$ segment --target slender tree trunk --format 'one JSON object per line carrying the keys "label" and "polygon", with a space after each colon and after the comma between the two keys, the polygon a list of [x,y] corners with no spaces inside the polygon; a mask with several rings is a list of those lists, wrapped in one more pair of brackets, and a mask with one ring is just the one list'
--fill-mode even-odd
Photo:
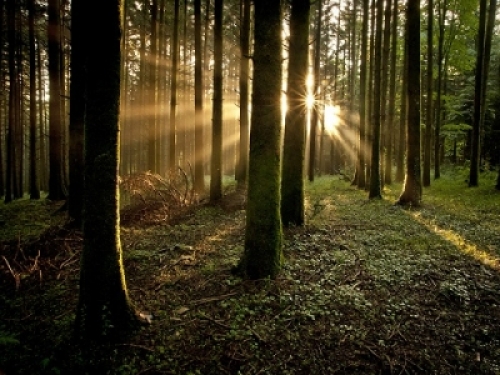
{"label": "slender tree trunk", "polygon": [[483,103],[483,83],[485,46],[486,24],[487,4],[487,0],[480,0],[480,10],[478,36],[477,51],[475,75],[474,115],[473,118],[472,134],[469,181],[469,187],[473,187],[478,186],[479,182],[480,147],[481,127],[481,115]]}
{"label": "slender tree trunk", "polygon": [[60,58],[61,52],[60,19],[60,0],[49,0],[48,5],[49,20],[48,23],[48,40],[49,74],[50,84],[49,88],[50,92],[49,111],[49,178],[49,192],[48,199],[53,200],[61,200],[65,198],[63,179],[62,154],[63,154],[62,131],[61,104]]}
{"label": "slender tree trunk", "polygon": [[249,124],[249,89],[250,67],[250,48],[251,4],[250,0],[242,0],[242,18],[240,30],[240,46],[241,50],[240,59],[240,78],[239,82],[240,96],[240,140],[239,150],[238,185],[245,186],[247,182],[248,164],[249,134],[250,129]]}
{"label": "slender tree trunk", "polygon": [[198,195],[204,194],[205,188],[203,162],[204,162],[203,115],[203,93],[204,89],[202,51],[202,30],[201,7],[201,0],[195,0],[194,3],[195,25],[195,166],[194,177],[195,189]]}
{"label": "slender tree trunk", "polygon": [[280,270],[283,238],[280,211],[280,155],[281,123],[282,47],[282,31],[281,0],[255,0],[255,29],[254,76],[252,98],[252,108],[249,161],[249,176],[245,241],[245,249],[240,268],[250,279],[275,278]]}
{"label": "slender tree trunk", "polygon": [[9,88],[8,123],[6,138],[6,188],[4,200],[5,203],[10,203],[13,199],[13,183],[15,170],[14,165],[14,149],[15,141],[14,137],[15,131],[16,112],[15,104],[18,81],[16,75],[16,65],[15,61],[16,41],[15,4],[15,0],[7,0],[6,4],[7,12],[7,27],[8,49]]}
{"label": "slender tree trunk", "polygon": [[442,92],[444,47],[445,25],[446,2],[444,2],[438,6],[439,16],[438,14],[439,26],[438,55],[437,56],[437,74],[438,72],[436,87],[437,90],[435,110],[436,114],[434,134],[434,179],[440,179],[440,164],[441,134],[442,106]]}
{"label": "slender tree trunk", "polygon": [[281,191],[281,215],[282,221],[285,226],[292,224],[303,225],[305,221],[305,210],[304,206],[305,198],[304,182],[307,110],[304,99],[307,95],[308,90],[306,80],[308,69],[310,0],[293,0],[291,4],[290,29],[287,90],[288,108],[285,120],[285,127]]}
{"label": "slender tree trunk", "polygon": [[70,112],[69,135],[70,144],[69,151],[69,175],[70,179],[69,190],[69,205],[68,210],[69,216],[74,222],[75,226],[80,227],[82,223],[83,206],[84,164],[84,130],[85,108],[85,84],[86,80],[85,67],[86,54],[85,47],[86,30],[85,23],[88,21],[82,16],[85,9],[85,0],[72,0],[71,9],[71,55],[70,59],[71,69],[70,94]]}
{"label": "slender tree trunk", "polygon": [[30,183],[29,187],[30,195],[30,199],[39,199],[40,195],[37,165],[38,158],[36,140],[36,118],[37,114],[36,99],[36,54],[35,31],[35,0],[28,0],[29,20],[29,39],[30,55],[29,59],[30,81]]}
{"label": "slender tree trunk", "polygon": [[98,0],[86,0],[84,13],[88,15],[86,24],[88,28],[87,35],[99,35],[98,38],[88,39],[87,82],[87,94],[85,128],[86,149],[85,154],[85,207],[83,219],[84,245],[81,263],[80,280],[80,294],[76,322],[76,337],[89,341],[100,341],[124,335],[135,326],[137,319],[128,295],[123,266],[120,239],[118,180],[119,154],[119,124],[121,33],[120,0],[102,2]]}
{"label": "slender tree trunk", "polygon": [[221,199],[222,195],[222,122],[223,71],[222,69],[223,49],[223,30],[222,28],[223,0],[215,0],[214,15],[214,82],[213,111],[212,144],[210,187],[210,201],[215,202]]}
{"label": "slender tree trunk", "polygon": [[154,173],[158,173],[157,147],[159,147],[157,137],[157,95],[156,88],[157,54],[158,6],[158,0],[152,0],[150,6],[151,24],[149,70],[147,96],[147,108],[150,108],[147,114],[148,134],[148,169]]}
{"label": "slender tree trunk", "polygon": [[179,47],[179,15],[180,9],[179,0],[174,0],[174,21],[172,33],[173,35],[171,56],[172,54],[171,63],[171,76],[170,99],[169,144],[169,170],[172,175],[176,173],[176,120],[177,98],[177,83],[178,73]]}
{"label": "slender tree trunk", "polygon": [[433,0],[428,0],[427,15],[427,70],[426,74],[427,82],[426,117],[425,138],[424,157],[423,180],[423,186],[430,186],[431,154],[432,127],[434,127],[432,123],[434,114],[433,111],[433,100],[432,96],[433,90],[433,38],[433,19],[434,7]]}
{"label": "slender tree trunk", "polygon": [[358,169],[357,188],[364,189],[366,185],[366,154],[368,151],[366,135],[367,121],[366,122],[367,114],[367,107],[366,109],[367,99],[366,93],[367,85],[367,76],[368,34],[369,4],[369,0],[363,0],[362,5],[362,21],[361,40],[360,85],[360,125],[359,130]]}
{"label": "slender tree trunk", "polygon": [[319,85],[320,63],[321,37],[322,4],[323,0],[318,0],[318,9],[316,21],[314,53],[314,66],[313,93],[315,100],[314,105],[311,110],[310,131],[309,165],[308,174],[309,181],[314,181],[315,168],[316,162],[316,141],[317,135],[318,115]]}
{"label": "slender tree trunk", "polygon": [[406,205],[419,206],[422,198],[421,165],[420,154],[421,150],[420,143],[420,40],[420,0],[407,0],[407,12],[408,54],[407,89],[408,111],[407,140],[406,172],[403,190],[397,203],[401,205]]}
{"label": "slender tree trunk", "polygon": [[372,138],[371,167],[370,179],[369,198],[382,198],[381,187],[380,160],[381,126],[381,100],[382,78],[382,31],[383,9],[383,0],[377,0],[376,3],[375,50],[374,85]]}
{"label": "slender tree trunk", "polygon": [[42,72],[41,50],[40,37],[36,38],[37,44],[37,51],[38,89],[40,97],[39,114],[39,135],[40,157],[39,168],[40,176],[39,180],[41,190],[46,191],[48,190],[47,161],[47,157],[46,140],[47,136],[46,131],[46,111],[45,106],[41,104],[46,102],[45,97],[45,92],[43,83]]}
{"label": "slender tree trunk", "polygon": [[[3,137],[1,135],[6,134],[6,130],[3,126],[3,121],[1,126],[0,124],[0,197],[5,196],[4,161],[4,145],[7,144],[2,142]],[[0,0],[0,55],[2,57],[5,45],[4,32],[4,8],[5,0]],[[5,76],[1,78],[1,82],[0,89],[5,92]],[[6,108],[6,107],[2,98],[0,104],[3,113]],[[4,115],[2,112],[0,115]],[[8,110],[4,112],[8,112]]]}
{"label": "slender tree trunk", "polygon": [[390,62],[389,95],[387,123],[387,134],[385,169],[385,177],[384,179],[386,184],[391,184],[392,182],[393,161],[394,139],[394,123],[396,99],[396,72],[397,68],[396,64],[397,54],[397,37],[398,15],[398,0],[393,0],[393,6],[391,28],[391,49]]}
{"label": "slender tree trunk", "polygon": [[389,129],[387,120],[388,116],[388,89],[390,48],[391,24],[391,9],[392,0],[385,0],[384,19],[383,37],[382,48],[382,63],[381,67],[382,71],[381,86],[381,111],[380,109],[381,117],[381,149],[382,153],[380,162],[381,164],[381,180],[384,183],[391,183],[386,180],[388,173],[390,181],[390,165],[387,167],[387,156],[388,150],[391,146]]}

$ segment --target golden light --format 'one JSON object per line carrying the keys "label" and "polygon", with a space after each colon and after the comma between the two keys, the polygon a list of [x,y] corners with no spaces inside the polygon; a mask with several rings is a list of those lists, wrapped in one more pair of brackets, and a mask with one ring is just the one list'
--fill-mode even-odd
{"label": "golden light", "polygon": [[315,104],[315,97],[313,92],[314,88],[313,89],[314,83],[314,75],[310,73],[309,73],[306,78],[307,95],[306,96],[305,100],[306,108],[308,109],[312,109]]}
{"label": "golden light", "polygon": [[337,133],[337,127],[339,126],[340,122],[340,107],[335,105],[326,105],[324,111],[324,118],[325,130],[328,134],[332,135],[336,133]]}

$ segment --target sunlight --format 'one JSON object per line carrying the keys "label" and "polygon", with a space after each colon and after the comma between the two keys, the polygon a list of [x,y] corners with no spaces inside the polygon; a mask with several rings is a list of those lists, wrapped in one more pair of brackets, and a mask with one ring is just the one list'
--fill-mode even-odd
{"label": "sunlight", "polygon": [[337,129],[340,123],[340,107],[336,105],[326,105],[324,110],[324,114],[325,118],[324,117],[325,130],[329,135],[333,135],[338,133]]}
{"label": "sunlight", "polygon": [[306,78],[306,82],[307,94],[305,100],[306,108],[310,110],[311,109],[312,109],[315,104],[315,96],[313,92],[314,87],[314,75],[311,73],[309,73]]}
{"label": "sunlight", "polygon": [[500,259],[494,257],[487,252],[480,249],[474,244],[469,242],[462,236],[454,231],[442,228],[425,220],[418,214],[413,214],[414,219],[445,240],[451,243],[459,249],[463,253],[470,256],[485,265],[497,270],[500,270]]}

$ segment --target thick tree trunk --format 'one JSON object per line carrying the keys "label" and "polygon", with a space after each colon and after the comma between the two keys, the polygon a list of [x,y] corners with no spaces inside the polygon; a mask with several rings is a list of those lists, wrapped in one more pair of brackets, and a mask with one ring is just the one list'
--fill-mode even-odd
{"label": "thick tree trunk", "polygon": [[99,35],[98,38],[88,39],[87,82],[87,92],[85,134],[86,141],[85,164],[85,205],[83,226],[84,238],[84,246],[81,263],[80,284],[80,298],[77,312],[76,329],[77,337],[86,340],[103,340],[127,333],[136,323],[137,319],[128,295],[122,261],[122,252],[120,242],[118,179],[119,153],[119,126],[121,33],[120,0],[102,2],[98,0],[85,0],[88,30],[87,35]]}
{"label": "thick tree trunk", "polygon": [[309,0],[293,0],[291,4],[290,29],[287,90],[288,109],[285,120],[285,126],[281,191],[281,216],[283,224],[287,226],[291,224],[300,225],[304,224],[305,218],[305,210],[304,206],[305,196],[304,184],[307,111],[305,100],[307,96],[307,89],[306,79],[308,71],[309,41],[309,28],[310,4]]}
{"label": "thick tree trunk", "polygon": [[282,69],[281,0],[255,0],[255,33],[254,72],[249,162],[249,177],[245,242],[245,251],[240,265],[243,272],[251,279],[275,278],[280,270],[283,238],[280,211],[280,175],[281,97]]}
{"label": "thick tree trunk", "polygon": [[401,194],[397,203],[401,205],[405,205],[420,206],[422,197],[421,169],[420,124],[420,4],[419,0],[407,0],[407,20],[408,46],[407,98],[408,102],[407,146],[406,167],[405,181],[402,194]]}

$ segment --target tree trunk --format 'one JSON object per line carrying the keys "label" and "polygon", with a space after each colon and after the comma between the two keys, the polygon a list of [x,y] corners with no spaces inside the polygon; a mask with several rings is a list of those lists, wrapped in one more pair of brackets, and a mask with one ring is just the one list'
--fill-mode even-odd
{"label": "tree trunk", "polygon": [[314,66],[313,93],[315,100],[314,105],[311,110],[310,129],[310,135],[309,162],[308,177],[310,182],[314,181],[315,168],[316,162],[316,140],[317,136],[318,114],[319,86],[320,62],[321,36],[322,4],[323,0],[318,0],[318,11],[316,21],[314,55]]}
{"label": "tree trunk", "polygon": [[255,0],[255,26],[254,79],[253,84],[249,163],[249,177],[245,242],[245,249],[240,268],[250,279],[275,278],[280,270],[283,238],[280,211],[280,149],[281,127],[281,105],[282,63],[281,0]]}
{"label": "tree trunk", "polygon": [[281,215],[282,221],[285,226],[292,224],[303,225],[305,221],[305,210],[304,205],[305,197],[304,182],[307,111],[305,100],[308,90],[305,78],[308,72],[310,0],[292,0],[290,20],[290,34],[288,68],[287,91],[288,109],[285,120],[285,126],[281,191]]}
{"label": "tree trunk", "polygon": [[390,132],[388,128],[387,118],[388,110],[387,105],[389,80],[389,69],[391,26],[391,9],[392,0],[385,0],[384,19],[383,37],[382,50],[382,63],[381,67],[382,71],[381,84],[381,107],[380,111],[381,115],[381,142],[382,146],[381,149],[382,153],[380,162],[381,164],[381,180],[383,183],[391,183],[386,180],[390,180],[390,159],[389,162],[389,166],[387,166],[387,156],[388,150],[391,146]]}
{"label": "tree trunk", "polygon": [[85,128],[86,149],[85,154],[85,207],[83,220],[84,246],[81,263],[80,280],[80,296],[77,313],[76,324],[76,336],[85,340],[104,340],[124,335],[138,322],[128,295],[122,261],[122,253],[120,241],[118,178],[119,152],[120,57],[121,33],[120,0],[102,2],[98,0],[87,0],[85,14],[89,14],[87,35],[98,35],[98,38],[88,39],[87,82],[87,94]]}
{"label": "tree trunk", "polygon": [[387,123],[387,134],[388,132],[386,147],[385,173],[385,177],[384,179],[386,184],[392,184],[393,157],[394,143],[394,123],[396,99],[396,72],[397,68],[396,64],[397,54],[397,37],[398,15],[398,0],[393,0],[393,6],[391,28],[391,49],[390,62],[389,95]]}
{"label": "tree trunk", "polygon": [[6,138],[6,185],[4,201],[6,203],[10,203],[13,199],[13,187],[15,168],[14,150],[15,142],[14,136],[15,132],[16,110],[15,102],[16,98],[16,92],[18,89],[18,82],[16,74],[16,64],[15,60],[16,42],[15,5],[15,0],[7,0],[6,4],[7,12],[7,27],[8,49],[9,87],[8,124]]}
{"label": "tree trunk", "polygon": [[35,31],[35,0],[28,0],[29,20],[29,42],[30,54],[29,59],[30,81],[30,163],[30,183],[29,187],[30,195],[30,199],[39,199],[40,195],[37,165],[38,157],[36,145],[36,118],[37,114],[36,99],[36,54]]}
{"label": "tree trunk", "polygon": [[419,206],[421,202],[422,197],[420,145],[420,4],[419,0],[407,0],[407,20],[408,46],[407,98],[408,102],[407,145],[406,168],[405,180],[402,194],[401,194],[397,203],[401,205],[406,205]]}
{"label": "tree trunk", "polygon": [[61,43],[60,28],[60,0],[49,0],[48,5],[48,54],[49,64],[48,62],[50,84],[49,88],[50,92],[49,107],[49,190],[48,200],[61,200],[65,198],[63,179],[63,166],[62,161],[63,149],[62,140],[61,95],[60,68]]}
{"label": "tree trunk", "polygon": [[157,125],[156,121],[157,113],[157,104],[156,81],[157,61],[158,55],[157,51],[158,9],[158,0],[152,0],[150,6],[151,24],[150,45],[149,72],[147,90],[147,101],[148,99],[147,108],[149,108],[146,119],[148,131],[148,169],[154,173],[159,173],[157,154],[157,148],[159,148],[157,136]]}
{"label": "tree trunk", "polygon": [[177,82],[179,53],[179,15],[180,9],[179,0],[174,0],[174,21],[172,33],[173,37],[171,49],[172,60],[171,61],[171,73],[170,100],[169,143],[169,170],[172,175],[176,173],[176,118],[177,96]]}
{"label": "tree trunk", "polygon": [[204,84],[203,80],[202,41],[201,0],[195,0],[194,3],[195,25],[195,158],[194,165],[195,163],[194,178],[195,190],[198,195],[202,195],[205,191],[204,172],[203,164],[204,160],[204,142],[203,135],[204,131],[203,126],[203,98]]}
{"label": "tree trunk", "polygon": [[210,201],[215,202],[221,199],[222,195],[222,119],[223,73],[222,67],[223,51],[223,30],[222,26],[223,18],[223,0],[215,0],[214,13],[214,84],[213,107],[212,147],[211,164],[210,189]]}
{"label": "tree trunk", "polygon": [[240,30],[240,46],[241,50],[240,59],[240,79],[239,83],[240,93],[240,141],[239,150],[238,183],[241,186],[245,186],[247,182],[248,164],[249,132],[249,89],[250,67],[250,42],[251,10],[251,4],[250,0],[242,0],[242,18]]}
{"label": "tree trunk", "polygon": [[367,121],[366,122],[367,110],[366,106],[367,102],[366,90],[367,88],[367,56],[368,52],[367,48],[368,36],[369,2],[368,0],[363,0],[362,7],[362,21],[361,40],[360,85],[360,109],[359,111],[360,115],[359,138],[358,161],[358,166],[357,187],[363,190],[366,186],[366,154],[368,151],[366,135]]}
{"label": "tree trunk", "polygon": [[432,121],[434,116],[433,109],[433,100],[432,96],[433,90],[433,38],[433,11],[434,9],[433,0],[428,0],[427,15],[427,76],[426,74],[427,81],[426,116],[425,138],[424,157],[423,180],[423,186],[430,186],[431,154],[432,127],[433,127]]}
{"label": "tree trunk", "polygon": [[381,100],[382,78],[382,31],[383,9],[383,0],[377,0],[376,5],[375,48],[374,85],[372,138],[371,167],[370,179],[369,198],[382,198],[381,189],[380,158],[381,128]]}
{"label": "tree trunk", "polygon": [[74,222],[75,226],[80,227],[82,223],[84,186],[84,129],[85,107],[85,83],[86,79],[85,70],[86,51],[85,50],[85,23],[88,21],[82,16],[85,9],[85,0],[72,0],[71,7],[71,58],[70,62],[71,66],[70,97],[70,112],[69,135],[70,142],[69,153],[69,175],[70,179],[69,190],[69,205],[68,210],[69,216]]}

